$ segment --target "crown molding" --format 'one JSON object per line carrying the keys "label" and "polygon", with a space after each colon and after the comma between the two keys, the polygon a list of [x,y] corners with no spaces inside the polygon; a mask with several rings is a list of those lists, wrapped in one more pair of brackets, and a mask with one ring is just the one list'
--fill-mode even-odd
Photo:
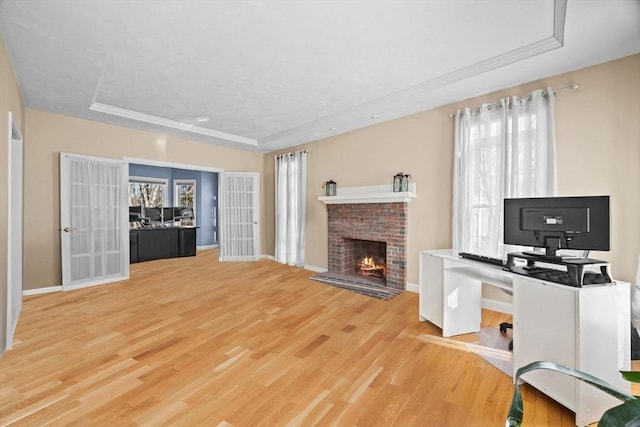
{"label": "crown molding", "polygon": [[198,126],[147,114],[96,102],[93,102],[89,109],[94,111],[108,114],[133,120],[147,123],[180,130],[186,132],[208,136],[218,139],[238,143],[254,146],[258,146],[258,141],[254,139],[210,129],[205,128]]}

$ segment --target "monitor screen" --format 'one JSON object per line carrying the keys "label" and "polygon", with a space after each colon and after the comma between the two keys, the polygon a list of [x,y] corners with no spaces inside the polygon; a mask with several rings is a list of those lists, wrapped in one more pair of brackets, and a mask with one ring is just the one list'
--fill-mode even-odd
{"label": "monitor screen", "polygon": [[610,225],[609,196],[586,196],[580,197],[518,198],[504,199],[504,244],[544,248],[547,256],[555,257],[557,249],[594,250],[608,251],[610,247]]}
{"label": "monitor screen", "polygon": [[173,221],[174,217],[174,208],[172,207],[164,207],[163,209],[162,207],[163,217],[163,221]]}
{"label": "monitor screen", "polygon": [[144,208],[145,216],[151,221],[161,221],[162,219],[161,212],[161,208],[157,207],[146,207]]}
{"label": "monitor screen", "polygon": [[140,221],[142,214],[142,207],[140,206],[129,206],[129,222],[135,222]]}
{"label": "monitor screen", "polygon": [[193,208],[189,207],[175,207],[174,210],[174,214],[176,218],[185,219],[193,219],[194,215],[193,212]]}

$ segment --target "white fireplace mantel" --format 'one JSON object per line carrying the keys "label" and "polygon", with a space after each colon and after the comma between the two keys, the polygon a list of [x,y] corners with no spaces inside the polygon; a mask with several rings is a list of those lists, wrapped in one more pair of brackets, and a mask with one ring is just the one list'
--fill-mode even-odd
{"label": "white fireplace mantel", "polygon": [[343,204],[366,203],[390,203],[407,202],[416,197],[416,183],[409,183],[409,191],[405,192],[393,192],[392,185],[383,185],[337,188],[337,194],[334,196],[319,196],[318,199],[326,204]]}

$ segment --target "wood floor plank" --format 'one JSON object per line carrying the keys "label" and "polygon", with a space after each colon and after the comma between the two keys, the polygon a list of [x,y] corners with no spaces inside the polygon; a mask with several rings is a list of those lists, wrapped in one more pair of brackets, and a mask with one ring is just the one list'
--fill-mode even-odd
{"label": "wood floor plank", "polygon": [[[426,336],[440,336],[440,330],[427,322],[418,322],[418,296],[408,291],[386,302],[310,280],[312,272],[270,261],[219,263],[217,250],[205,250],[193,257],[154,261],[131,265],[130,280],[90,288],[25,297],[13,347],[0,358],[0,425],[32,426],[36,425],[181,426],[389,426],[491,426],[504,424],[513,389],[511,379],[477,355],[462,349],[477,338],[473,335],[459,337],[460,344],[447,346]],[[573,413],[535,390],[524,385],[525,425],[573,426]],[[487,322],[498,324],[504,316],[489,313]]]}

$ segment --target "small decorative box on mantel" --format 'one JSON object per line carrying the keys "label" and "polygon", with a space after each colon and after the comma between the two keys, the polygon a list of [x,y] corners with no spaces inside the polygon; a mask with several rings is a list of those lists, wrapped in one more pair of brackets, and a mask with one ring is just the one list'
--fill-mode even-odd
{"label": "small decorative box on mantel", "polygon": [[404,192],[393,192],[393,185],[360,186],[362,187],[338,187],[336,196],[319,196],[318,200],[326,204],[342,204],[365,203],[406,203],[416,197],[416,183],[409,183],[408,191]]}

